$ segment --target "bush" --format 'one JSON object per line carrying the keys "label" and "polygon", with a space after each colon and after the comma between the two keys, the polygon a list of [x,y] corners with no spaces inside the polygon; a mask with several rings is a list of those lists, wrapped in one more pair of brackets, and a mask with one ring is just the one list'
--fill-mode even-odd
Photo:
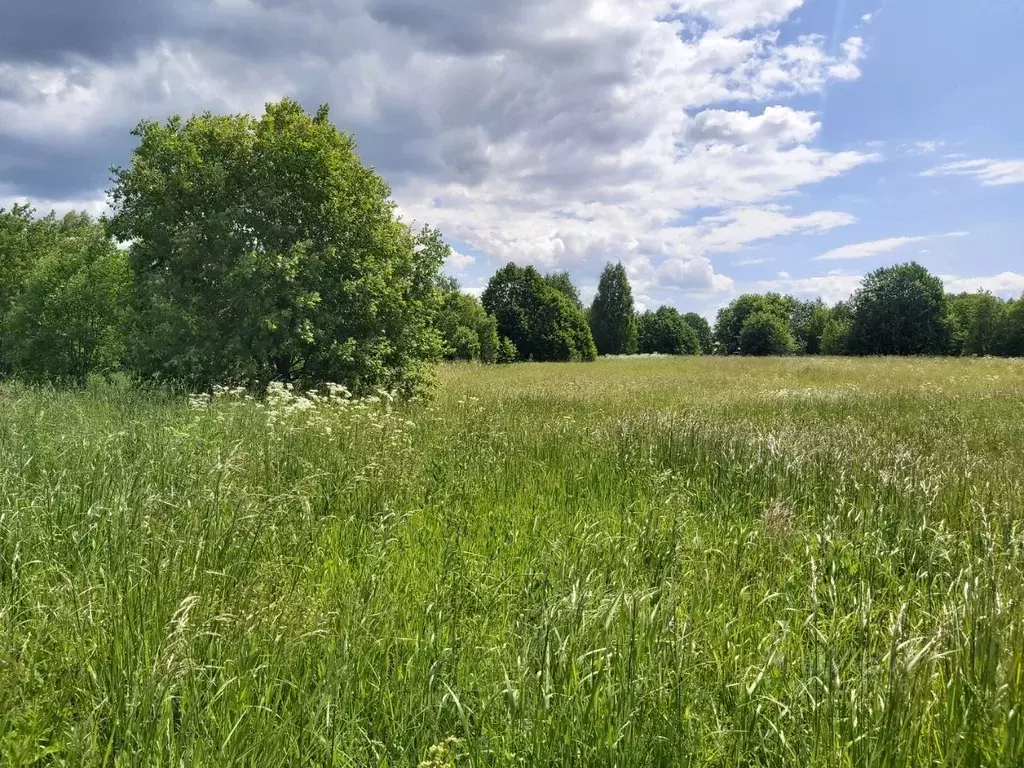
{"label": "bush", "polygon": [[741,330],[739,344],[741,354],[753,356],[784,355],[792,354],[795,349],[795,343],[792,335],[786,323],[774,313],[768,312],[758,312],[748,317]]}

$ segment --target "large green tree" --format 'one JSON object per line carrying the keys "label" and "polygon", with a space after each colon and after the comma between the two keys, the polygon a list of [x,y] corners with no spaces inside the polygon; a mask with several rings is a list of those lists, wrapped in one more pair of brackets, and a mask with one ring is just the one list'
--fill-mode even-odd
{"label": "large green tree", "polygon": [[551,287],[560,292],[570,300],[574,306],[582,312],[584,308],[577,286],[574,284],[568,271],[561,271],[559,272],[551,273],[544,276],[545,282]]}
{"label": "large green tree", "polygon": [[6,315],[16,297],[20,292],[28,275],[45,253],[40,241],[38,223],[34,221],[32,207],[15,204],[11,210],[0,208],[0,321]]}
{"label": "large green tree", "polygon": [[[43,217],[37,217],[32,207],[26,204],[16,204],[9,210],[0,208],[0,326],[11,310],[38,265],[61,251],[63,239],[74,235],[82,229],[96,226],[88,216],[74,212],[59,218],[53,212]],[[0,335],[0,375],[11,373],[9,365],[3,361],[9,357],[4,351],[7,340]]]}
{"label": "large green tree", "polygon": [[850,329],[849,350],[852,354],[869,355],[894,355],[943,354],[948,348],[950,326],[946,298],[942,282],[917,263],[909,263],[887,268],[881,268],[867,275],[852,299],[853,321]]}
{"label": "large green tree", "polygon": [[846,355],[849,351],[849,336],[853,318],[852,311],[847,302],[839,302],[830,311],[821,336],[820,347],[820,353],[826,355]]}
{"label": "large green tree", "polygon": [[638,327],[639,351],[644,354],[691,355],[701,354],[700,341],[696,332],[693,328],[675,308],[663,306],[655,311],[647,311],[639,315],[637,323]]}
{"label": "large green tree", "polygon": [[110,373],[119,369],[122,360],[130,291],[130,275],[125,253],[117,249],[100,224],[81,214],[69,214],[58,224],[53,220],[41,222],[45,226],[54,225],[59,235],[53,248],[35,262],[9,307],[2,324],[3,352],[8,366],[19,377],[34,381],[63,381],[82,385],[93,372]]}
{"label": "large green tree", "polygon": [[812,301],[806,301],[792,300],[789,325],[799,352],[811,355],[822,354],[821,344],[824,331],[830,317],[830,309],[820,298]]}
{"label": "large green tree", "polygon": [[714,353],[714,336],[710,325],[707,319],[698,313],[690,312],[683,315],[683,319],[695,332],[699,342],[701,354],[708,355]]}
{"label": "large green tree", "polygon": [[510,340],[522,360],[546,361],[593,360],[596,355],[593,339],[583,314],[562,292],[551,287],[534,267],[520,267],[512,262],[495,272],[481,298],[484,308],[496,318],[499,335]]}
{"label": "large green tree", "polygon": [[792,298],[775,293],[765,294],[746,294],[739,297],[726,307],[722,308],[717,315],[715,330],[715,339],[722,354],[741,354],[741,334],[747,320],[753,315],[760,313],[772,314],[782,320],[788,328],[795,301]]}
{"label": "large green tree", "polygon": [[454,279],[445,278],[439,283],[443,298],[437,315],[436,326],[441,334],[444,345],[444,355],[447,360],[478,360],[487,363],[495,363],[499,344],[496,319],[487,313],[475,297],[462,292]]}
{"label": "large green tree", "polygon": [[428,378],[429,363],[440,356],[441,343],[432,321],[440,295],[436,289],[438,271],[447,249],[437,232],[428,230],[417,235],[396,218],[387,183],[356,156],[354,139],[331,124],[326,106],[309,115],[294,101],[269,104],[263,117],[204,115],[141,123],[133,134],[139,139],[130,167],[115,169],[111,233],[129,244],[140,320],[133,333],[132,364],[142,376],[181,380],[200,388],[225,381],[261,387],[273,379],[307,384],[336,380],[359,394],[381,387],[412,393]]}
{"label": "large green tree", "polygon": [[1024,357],[1024,294],[1016,300],[1008,302],[1001,321],[998,333],[997,350],[1000,355],[1016,357]]}
{"label": "large green tree", "polygon": [[950,354],[975,356],[1000,354],[1000,338],[1007,309],[1007,303],[987,291],[977,293],[962,293],[948,297],[950,321]]}
{"label": "large green tree", "polygon": [[598,353],[604,355],[635,354],[638,348],[638,333],[632,293],[626,270],[621,263],[606,265],[599,280],[598,289],[590,310],[590,325]]}

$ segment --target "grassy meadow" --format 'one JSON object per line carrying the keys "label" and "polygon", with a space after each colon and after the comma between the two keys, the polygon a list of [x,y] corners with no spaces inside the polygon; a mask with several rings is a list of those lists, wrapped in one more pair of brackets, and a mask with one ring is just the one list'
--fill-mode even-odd
{"label": "grassy meadow", "polygon": [[316,765],[347,766],[1020,766],[1024,760],[1024,362],[991,360],[709,359],[609,359],[591,364],[443,367],[435,400],[402,406],[379,402],[313,404],[281,395],[267,404],[226,396],[204,401],[102,386],[78,393],[0,385],[0,766]]}

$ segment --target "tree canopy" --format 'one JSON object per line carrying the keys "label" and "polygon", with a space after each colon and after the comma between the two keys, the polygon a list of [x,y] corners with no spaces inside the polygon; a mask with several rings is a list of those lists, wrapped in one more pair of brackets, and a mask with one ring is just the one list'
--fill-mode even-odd
{"label": "tree canopy", "polygon": [[568,271],[561,271],[545,275],[544,280],[549,286],[562,293],[566,298],[570,300],[575,307],[582,312],[584,308],[577,286],[574,284]]}
{"label": "tree canopy", "polygon": [[867,355],[902,355],[941,354],[949,350],[950,328],[946,299],[942,282],[917,263],[910,263],[878,269],[866,276],[860,288],[852,298],[853,318],[849,338],[849,351],[854,354]]}
{"label": "tree canopy", "polygon": [[797,347],[792,334],[785,321],[778,314],[768,311],[758,311],[746,318],[740,333],[739,345],[741,354],[752,356],[783,355],[791,354]]}
{"label": "tree canopy", "polygon": [[491,278],[482,296],[483,307],[496,318],[499,336],[509,338],[521,360],[548,361],[589,361],[597,357],[593,339],[582,312],[562,292],[551,287],[534,267],[522,267],[510,262]]}
{"label": "tree canopy", "polygon": [[590,310],[590,324],[598,354],[605,355],[635,354],[638,348],[637,326],[632,293],[625,268],[621,263],[606,265],[599,280],[598,289]]}
{"label": "tree canopy", "polygon": [[456,281],[449,278],[441,280],[440,287],[443,296],[435,325],[441,333],[444,349],[444,358],[451,360],[479,361],[487,363],[496,362],[499,342],[496,319],[487,313],[476,298],[461,291]]}
{"label": "tree canopy", "polygon": [[20,287],[11,299],[0,330],[5,341],[2,347],[6,364],[24,378],[35,381],[54,380],[82,384],[92,372],[113,372],[120,367],[124,349],[124,330],[130,298],[130,275],[125,254],[114,246],[99,223],[79,214],[70,214],[58,223],[52,218],[41,222],[56,235],[51,247],[30,265]]}
{"label": "tree canopy", "polygon": [[436,278],[447,248],[434,230],[415,234],[395,217],[387,183],[358,159],[352,137],[337,130],[324,107],[311,116],[292,100],[269,104],[263,117],[204,115],[141,123],[133,134],[140,139],[128,168],[116,169],[110,230],[120,241],[129,243],[138,319],[131,356],[134,367],[143,377],[186,381],[198,387],[225,382],[261,386],[272,380],[295,381],[305,385],[334,380],[359,393],[382,387],[412,392],[424,385],[428,363],[440,356],[440,338],[431,324],[437,301]]}
{"label": "tree canopy", "polygon": [[715,339],[722,354],[741,354],[741,333],[748,319],[753,315],[760,313],[773,314],[788,326],[794,303],[793,297],[786,297],[776,293],[746,294],[739,297],[726,307],[720,310],[717,316],[715,328]]}
{"label": "tree canopy", "polygon": [[700,347],[701,354],[710,355],[714,353],[714,336],[710,325],[707,319],[698,313],[692,312],[688,312],[682,316],[684,320],[694,331],[697,337]]}
{"label": "tree canopy", "polygon": [[655,311],[647,311],[638,316],[639,351],[644,354],[695,355],[701,353],[701,346],[697,333],[693,328],[676,309],[668,306],[663,306]]}

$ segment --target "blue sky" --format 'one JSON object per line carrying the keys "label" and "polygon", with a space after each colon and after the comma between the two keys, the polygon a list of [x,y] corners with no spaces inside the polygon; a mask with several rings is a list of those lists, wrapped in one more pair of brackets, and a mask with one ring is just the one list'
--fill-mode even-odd
{"label": "blue sky", "polygon": [[1024,293],[1024,107],[1018,95],[1024,74],[1024,11],[1018,3],[903,0],[519,0],[485,4],[472,0],[201,0],[155,3],[7,0],[0,35],[0,206],[26,199],[40,208],[103,210],[110,166],[129,160],[134,123],[202,110],[258,112],[267,100],[290,96],[312,108],[327,101],[337,124],[355,133],[362,156],[388,178],[403,216],[440,227],[456,251],[446,268],[468,289],[479,291],[496,268],[511,260],[547,271],[568,269],[588,296],[605,261],[625,263],[642,307],[665,303],[710,314],[743,291],[777,290],[834,301],[846,297],[866,270],[914,258],[942,277],[951,290],[985,288],[1006,296]]}

